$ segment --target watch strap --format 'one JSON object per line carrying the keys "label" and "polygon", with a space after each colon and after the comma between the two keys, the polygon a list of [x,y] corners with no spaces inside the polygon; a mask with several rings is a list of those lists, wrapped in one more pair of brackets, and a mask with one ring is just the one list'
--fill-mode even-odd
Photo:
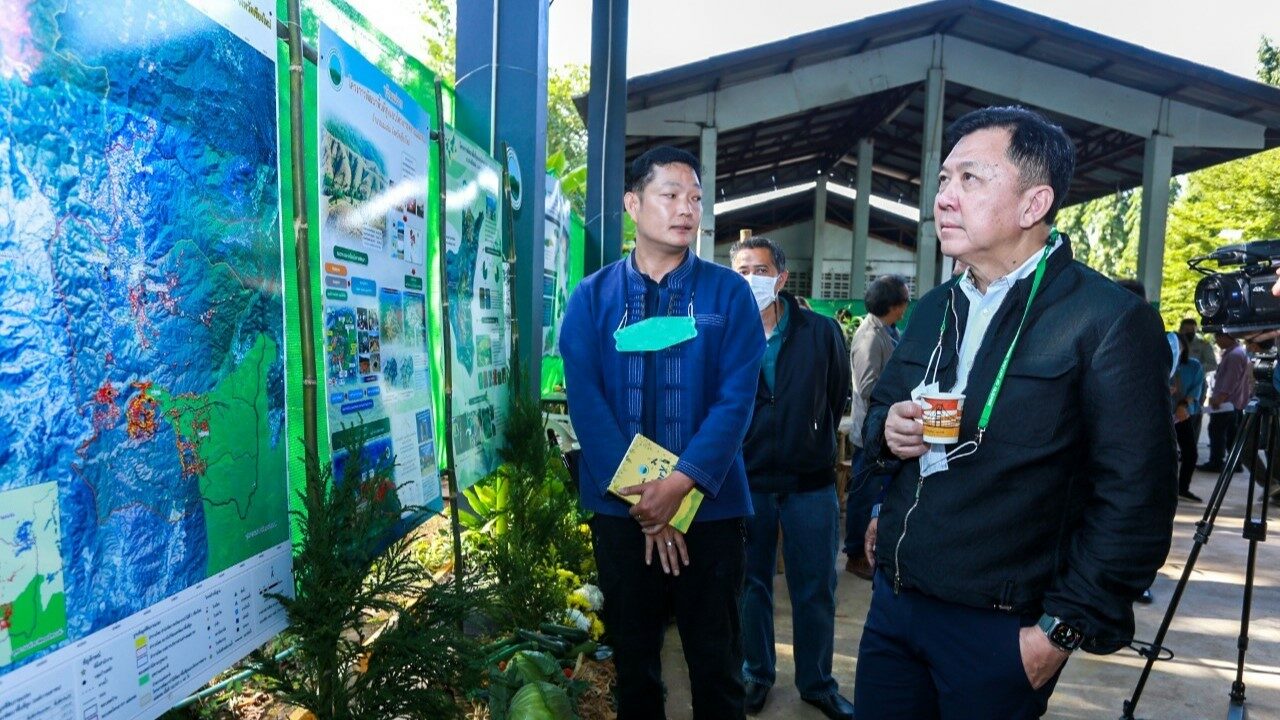
{"label": "watch strap", "polygon": [[1083,640],[1083,635],[1078,629],[1066,623],[1059,618],[1045,613],[1040,618],[1037,625],[1054,646],[1070,654],[1079,647]]}

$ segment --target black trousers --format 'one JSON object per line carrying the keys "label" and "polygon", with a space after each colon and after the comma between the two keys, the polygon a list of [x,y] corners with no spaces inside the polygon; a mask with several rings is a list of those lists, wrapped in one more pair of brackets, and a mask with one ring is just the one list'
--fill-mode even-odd
{"label": "black trousers", "polygon": [[674,611],[690,679],[694,716],[697,720],[744,719],[743,661],[739,609],[745,562],[743,523],[740,519],[694,522],[685,538],[691,565],[681,568],[679,577],[664,574],[656,555],[647,567],[644,561],[645,540],[638,523],[630,518],[619,518],[597,514],[591,521],[595,555],[604,599],[603,615],[608,640],[614,649],[619,720],[660,720],[665,718],[660,656],[670,609]]}
{"label": "black trousers", "polygon": [[1178,477],[1180,492],[1189,492],[1191,480],[1196,466],[1198,451],[1197,447],[1201,414],[1195,414],[1180,422],[1175,423],[1175,432],[1180,458]]}
{"label": "black trousers", "polygon": [[1208,429],[1209,451],[1209,458],[1206,464],[1217,469],[1224,464],[1227,455],[1235,438],[1236,429],[1242,417],[1242,410],[1234,410],[1209,414]]}

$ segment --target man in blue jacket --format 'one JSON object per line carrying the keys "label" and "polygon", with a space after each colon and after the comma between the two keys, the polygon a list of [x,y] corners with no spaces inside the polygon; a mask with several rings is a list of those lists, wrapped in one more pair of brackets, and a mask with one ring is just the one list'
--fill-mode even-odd
{"label": "man in blue jacket", "polygon": [[776,677],[773,588],[779,526],[782,530],[787,584],[793,618],[795,683],[802,699],[834,720],[853,720],[853,705],[839,693],[832,671],[835,620],[836,558],[839,541],[839,506],[835,491],[838,428],[849,393],[850,380],[842,331],[832,320],[800,307],[793,295],[780,292],[787,279],[785,253],[769,238],[753,237],[737,242],[730,251],[731,266],[750,282],[767,340],[755,396],[755,409],[743,448],[755,515],[747,523],[747,565],[742,604],[747,713],[760,713]]}
{"label": "man in blue jacket", "polygon": [[[1111,653],[1131,642],[1134,625],[1132,606],[1167,557],[1176,505],[1176,459],[1168,381],[1171,361],[1161,319],[1143,300],[1073,259],[1069,242],[1051,226],[1074,171],[1075,148],[1062,129],[1023,107],[981,109],[960,117],[946,131],[950,151],[941,167],[935,213],[942,253],[967,263],[968,270],[920,298],[907,331],[874,389],[864,429],[864,448],[891,478],[875,527],[876,578],[858,657],[854,702],[859,720],[959,718],[1021,720],[1043,716],[1058,675],[1073,650]],[[915,392],[929,386],[966,395],[957,445],[925,445]]]}
{"label": "man in blue jacket", "polygon": [[[740,446],[749,423],[764,344],[759,317],[748,283],[729,269],[698,259],[689,249],[700,231],[701,189],[695,157],[671,147],[656,147],[637,158],[629,168],[624,205],[637,227],[634,253],[586,278],[571,296],[562,326],[560,346],[565,366],[569,412],[581,446],[580,495],[583,506],[596,514],[590,522],[604,603],[603,618],[616,658],[619,720],[665,718],[660,659],[668,607],[674,610],[688,666],[695,718],[742,718],[744,698],[739,609],[744,562],[743,518],[753,513]],[[607,488],[635,435],[642,434],[679,457],[674,472],[634,489],[640,499],[633,507],[611,495]],[[705,497],[686,536],[668,525],[684,497],[696,487]]]}

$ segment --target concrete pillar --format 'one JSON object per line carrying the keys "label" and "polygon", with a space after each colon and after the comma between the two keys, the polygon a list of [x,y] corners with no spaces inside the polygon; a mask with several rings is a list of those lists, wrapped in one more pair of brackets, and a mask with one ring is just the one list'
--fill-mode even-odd
{"label": "concrete pillar", "polygon": [[[491,155],[506,163],[500,152],[503,145],[513,151],[518,161],[522,185],[520,209],[513,211],[507,232],[515,254],[513,306],[515,313],[519,370],[536,381],[524,383],[523,389],[537,398],[541,388],[535,378],[540,378],[544,262],[547,68],[547,4],[509,0],[482,0],[459,3],[458,52],[456,64],[459,127],[469,136],[489,139]],[[462,52],[463,46],[473,48],[469,53]]]}
{"label": "concrete pillar", "polygon": [[934,66],[928,71],[926,83],[926,102],[923,133],[922,156],[920,176],[921,182],[919,211],[920,215],[917,235],[916,284],[918,295],[922,295],[936,285],[938,244],[934,213],[934,204],[941,161],[943,123],[944,119],[945,81],[941,60],[941,38],[935,42],[935,55]]}
{"label": "concrete pillar", "polygon": [[625,187],[626,94],[626,54],[628,23],[628,0],[592,0],[592,49],[588,103],[588,173],[586,194],[585,243],[584,264],[587,275],[621,257],[623,198]]}
{"label": "concrete pillar", "polygon": [[851,299],[859,300],[865,297],[867,255],[869,247],[869,222],[874,143],[870,138],[864,138],[859,141],[857,148],[857,159],[856,192],[854,208],[852,242],[850,290]]}
{"label": "concrete pillar", "polygon": [[812,250],[811,255],[813,259],[811,297],[820,297],[820,292],[824,260],[822,237],[826,222],[827,198],[827,177],[823,175],[817,178],[814,199]]}
{"label": "concrete pillar", "polygon": [[1171,177],[1173,150],[1173,141],[1170,135],[1155,133],[1145,142],[1144,161],[1144,177],[1141,207],[1137,278],[1143,283],[1149,301],[1158,303],[1160,299],[1166,225],[1169,200],[1169,182]]}
{"label": "concrete pillar", "polygon": [[718,132],[714,126],[701,128],[700,139],[700,179],[702,187],[702,218],[696,252],[699,258],[714,263],[715,247],[715,227],[714,206],[716,197],[717,145]]}

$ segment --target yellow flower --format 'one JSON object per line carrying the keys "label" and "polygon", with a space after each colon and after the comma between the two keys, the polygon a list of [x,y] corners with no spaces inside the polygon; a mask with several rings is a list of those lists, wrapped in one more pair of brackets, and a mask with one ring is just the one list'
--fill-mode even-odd
{"label": "yellow flower", "polygon": [[601,621],[592,612],[591,617],[591,621],[589,633],[593,639],[598,640],[603,636],[604,631],[604,627]]}

